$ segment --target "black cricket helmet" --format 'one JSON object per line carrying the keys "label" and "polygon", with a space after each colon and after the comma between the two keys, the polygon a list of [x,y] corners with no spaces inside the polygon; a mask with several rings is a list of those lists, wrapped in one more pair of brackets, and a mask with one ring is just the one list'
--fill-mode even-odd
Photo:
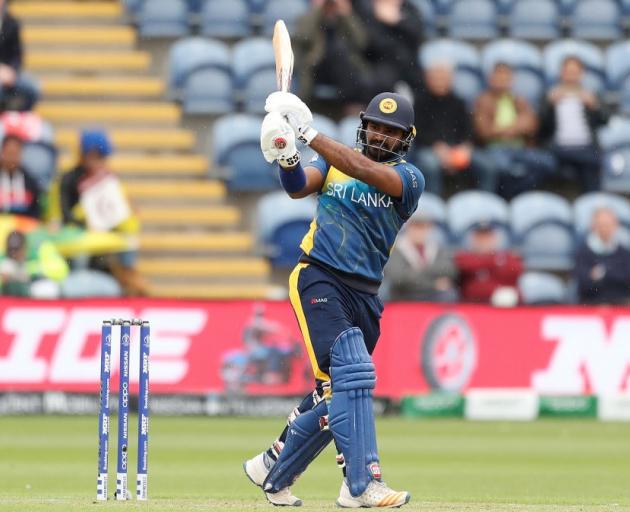
{"label": "black cricket helmet", "polygon": [[377,95],[370,101],[365,111],[360,114],[361,123],[357,129],[356,145],[365,155],[368,147],[367,136],[367,122],[373,122],[382,124],[403,130],[404,134],[403,139],[398,139],[401,143],[397,151],[390,151],[382,147],[373,146],[382,151],[390,153],[391,157],[387,160],[394,160],[403,157],[408,151],[412,142],[416,135],[416,129],[414,125],[415,116],[412,104],[407,98],[399,94],[391,92],[385,92]]}

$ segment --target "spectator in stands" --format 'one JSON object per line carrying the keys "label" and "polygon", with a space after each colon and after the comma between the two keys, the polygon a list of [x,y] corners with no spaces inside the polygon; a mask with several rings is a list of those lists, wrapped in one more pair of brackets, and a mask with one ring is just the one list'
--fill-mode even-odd
{"label": "spectator in stands", "polygon": [[351,0],[312,0],[312,10],[298,21],[296,30],[292,37],[295,52],[298,78],[299,95],[317,111],[337,119],[352,110],[352,104],[365,104],[372,97],[369,73],[369,66],[363,55],[367,42],[367,36],[364,25],[353,9]]}
{"label": "spectator in stands", "polygon": [[462,250],[455,254],[455,262],[459,271],[460,281],[460,292],[462,300],[470,302],[483,303],[489,303],[499,306],[513,306],[518,302],[517,281],[523,270],[523,264],[520,256],[513,251],[500,249],[498,233],[490,222],[483,221],[478,223],[474,228],[471,237],[469,250]]}
{"label": "spectator in stands", "polygon": [[455,302],[458,298],[455,283],[457,272],[452,255],[440,242],[435,236],[435,227],[430,217],[421,210],[417,210],[407,222],[406,227],[397,240],[385,270],[385,279],[389,286],[389,299],[394,300],[402,300],[444,302]]}
{"label": "spectator in stands", "polygon": [[5,213],[30,216],[39,219],[41,215],[40,200],[40,190],[37,183],[21,165],[23,140],[20,134],[10,132],[3,138],[0,155],[0,210]]}
{"label": "spectator in stands", "polygon": [[596,210],[593,215],[591,229],[585,240],[578,249],[576,255],[575,277],[577,282],[579,299],[581,303],[601,304],[630,304],[630,250],[621,243],[620,239],[619,224],[616,214],[612,209],[603,207]]}
{"label": "spectator in stands", "polygon": [[0,111],[5,110],[21,110],[25,101],[25,91],[20,90],[17,82],[22,63],[23,53],[20,34],[20,26],[17,20],[9,14],[6,8],[5,0],[0,0]]}
{"label": "spectator in stands", "polygon": [[538,128],[538,119],[534,110],[524,98],[516,96],[512,93],[513,74],[511,65],[498,61],[488,79],[489,88],[476,99],[474,113],[474,122],[476,138],[485,147],[489,165],[494,172],[489,173],[489,180],[494,177],[496,181],[495,191],[499,190],[501,194],[509,199],[522,192],[536,188],[553,170],[553,160],[547,152],[531,147]]}
{"label": "spectator in stands", "polygon": [[374,93],[396,89],[397,83],[403,81],[413,90],[419,89],[421,76],[417,63],[418,48],[423,41],[422,22],[421,15],[415,6],[406,0],[354,0],[359,12],[366,25],[368,38],[369,38],[365,54],[372,67],[376,80]]}
{"label": "spectator in stands", "polygon": [[600,153],[596,138],[595,129],[605,123],[607,118],[596,95],[582,86],[583,71],[583,63],[578,57],[570,56],[563,61],[560,74],[560,82],[548,92],[542,111],[540,133],[541,139],[549,144],[551,151],[557,162],[556,167],[563,166],[570,167],[576,174],[584,193],[600,189]]}
{"label": "spectator in stands", "polygon": [[474,149],[472,144],[473,132],[471,116],[463,100],[457,97],[452,90],[453,71],[450,63],[441,61],[430,63],[425,71],[426,92],[418,92],[415,101],[416,125],[418,131],[415,144],[418,149],[416,156],[416,162],[426,178],[426,190],[442,196],[444,174],[451,176],[469,172],[474,174],[475,182],[481,189],[495,192],[495,180],[492,169],[487,165],[482,154]]}
{"label": "spectator in stands", "polygon": [[[139,230],[139,221],[130,208],[121,183],[109,169],[107,158],[112,154],[113,149],[106,133],[98,130],[85,130],[81,136],[81,155],[78,165],[63,176],[60,187],[60,201],[63,223],[76,225],[102,231],[114,231],[127,237],[132,245]],[[90,267],[99,270],[108,270],[114,275],[127,295],[148,295],[147,285],[135,268],[137,254],[134,249],[104,258],[91,258]],[[97,204],[106,204],[108,208],[97,208]]]}
{"label": "spectator in stands", "polygon": [[7,296],[13,296],[28,297],[30,294],[30,276],[27,267],[26,259],[27,253],[26,238],[23,233],[16,231],[11,231],[6,240],[6,250],[5,255],[0,262],[0,277],[2,281],[2,295]]}

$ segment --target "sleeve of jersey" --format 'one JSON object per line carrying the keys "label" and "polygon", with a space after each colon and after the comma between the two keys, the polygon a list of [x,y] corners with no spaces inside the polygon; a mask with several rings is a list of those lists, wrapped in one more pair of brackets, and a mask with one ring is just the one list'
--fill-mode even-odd
{"label": "sleeve of jersey", "polygon": [[324,178],[326,178],[328,172],[329,166],[325,159],[321,156],[316,153],[311,159],[304,167],[314,167],[320,171]]}
{"label": "sleeve of jersey", "polygon": [[411,216],[418,206],[418,202],[425,188],[425,180],[423,174],[413,165],[406,163],[395,165],[396,171],[402,179],[403,189],[401,198],[396,202],[397,209],[402,218],[406,220]]}

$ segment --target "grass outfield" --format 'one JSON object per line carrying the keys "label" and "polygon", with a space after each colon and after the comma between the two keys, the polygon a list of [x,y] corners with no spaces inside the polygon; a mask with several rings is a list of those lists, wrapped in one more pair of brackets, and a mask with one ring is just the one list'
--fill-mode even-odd
{"label": "grass outfield", "polygon": [[[509,511],[546,512],[556,511],[599,512],[630,511],[630,425],[597,423],[593,421],[541,421],[523,424],[431,420],[424,422],[387,418],[378,420],[379,441],[384,477],[393,487],[410,490],[413,500],[403,510],[477,512]],[[97,448],[97,421],[95,417],[38,417],[0,417],[0,511],[94,511],[103,510],[198,511],[272,510],[259,490],[245,478],[241,466],[243,460],[261,450],[273,438],[282,422],[278,419],[177,418],[153,417],[151,425],[149,461],[149,502],[94,504]],[[340,483],[332,452],[329,447],[294,486],[294,492],[305,501],[304,510],[333,510]],[[132,441],[130,483],[135,483],[135,423],[131,420]],[[115,421],[113,421],[109,468],[115,472]],[[110,495],[115,488],[115,475],[110,473]]]}

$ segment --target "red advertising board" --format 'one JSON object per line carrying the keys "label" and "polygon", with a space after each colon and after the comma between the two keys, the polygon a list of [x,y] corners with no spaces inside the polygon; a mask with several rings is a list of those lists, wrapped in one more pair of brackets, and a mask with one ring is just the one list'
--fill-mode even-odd
{"label": "red advertising board", "polygon": [[[41,302],[1,299],[0,304],[0,391],[59,391],[94,392],[99,388],[100,326],[103,319],[137,317],[151,321],[151,393],[192,393],[225,392],[270,395],[292,395],[307,392],[312,382],[310,367],[290,305],[285,302],[194,302],[151,300],[106,300]],[[528,388],[543,394],[594,394],[630,391],[630,309],[565,307],[498,309],[482,306],[444,306],[406,303],[387,304],[374,357],[378,376],[376,394],[393,398],[434,389],[465,391],[471,388]],[[137,378],[137,332],[132,333],[132,384]],[[117,348],[114,342],[112,368],[117,368]]]}

